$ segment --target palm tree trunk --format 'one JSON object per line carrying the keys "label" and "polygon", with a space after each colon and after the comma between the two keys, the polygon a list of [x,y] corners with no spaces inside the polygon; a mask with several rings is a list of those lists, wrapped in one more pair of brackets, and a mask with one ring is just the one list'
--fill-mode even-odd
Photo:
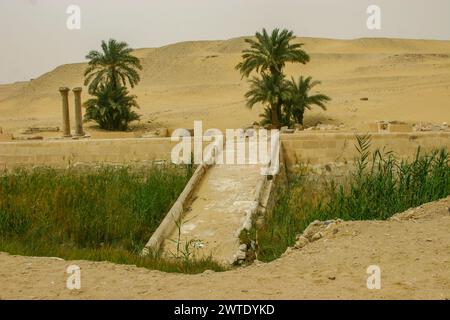
{"label": "palm tree trunk", "polygon": [[272,106],[271,115],[271,128],[274,129],[278,129],[280,128],[279,117],[279,109],[278,105],[274,105]]}
{"label": "palm tree trunk", "polygon": [[297,123],[303,125],[304,117],[304,109],[297,114],[297,120],[296,118]]}

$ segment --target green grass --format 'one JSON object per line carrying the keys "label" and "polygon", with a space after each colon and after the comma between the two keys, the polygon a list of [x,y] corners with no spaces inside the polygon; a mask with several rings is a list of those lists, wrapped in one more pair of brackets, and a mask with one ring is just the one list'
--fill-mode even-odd
{"label": "green grass", "polygon": [[31,170],[22,169],[0,175],[0,250],[14,254],[40,256],[55,256],[67,259],[83,259],[130,264],[166,271],[196,273],[207,269],[222,270],[220,266],[210,259],[182,261],[164,260],[157,257],[139,257],[140,252],[183,189],[192,174],[192,167],[156,166],[149,169],[138,171],[125,167],[120,168],[104,167],[94,171],[81,172],[71,169],[60,171],[47,168],[39,168]]}
{"label": "green grass", "polygon": [[450,156],[447,150],[440,150],[427,154],[421,154],[419,150],[415,159],[411,161],[398,160],[390,152],[383,154],[378,151],[370,154],[368,150],[370,143],[370,136],[359,137],[357,146],[360,156],[357,160],[355,170],[347,177],[346,181],[339,184],[334,180],[327,180],[321,186],[307,178],[307,172],[290,177],[288,187],[283,191],[277,205],[267,216],[264,226],[258,229],[258,258],[263,261],[270,261],[277,258],[290,246],[294,245],[296,236],[302,232],[314,220],[326,220],[340,218],[344,220],[385,220],[394,214],[450,195]]}

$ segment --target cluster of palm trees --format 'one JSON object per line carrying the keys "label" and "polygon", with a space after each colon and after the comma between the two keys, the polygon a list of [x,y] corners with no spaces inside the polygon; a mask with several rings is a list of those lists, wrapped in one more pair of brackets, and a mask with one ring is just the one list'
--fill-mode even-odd
{"label": "cluster of palm trees", "polygon": [[91,120],[97,122],[101,129],[116,131],[123,131],[127,129],[130,122],[139,119],[139,115],[131,109],[138,106],[135,95],[130,95],[126,85],[128,84],[133,88],[139,83],[140,79],[139,72],[142,68],[139,59],[131,54],[133,50],[129,48],[127,43],[110,39],[108,42],[102,41],[101,47],[102,51],[90,51],[86,57],[89,61],[88,66],[84,73],[85,79],[85,85],[88,85],[88,91],[93,97],[83,104],[86,106],[85,121]]}
{"label": "cluster of palm trees", "polygon": [[[306,64],[310,59],[309,55],[302,49],[303,45],[292,41],[295,37],[292,31],[275,29],[270,35],[264,28],[262,32],[256,32],[256,39],[245,39],[250,44],[250,48],[243,50],[242,61],[236,67],[244,77],[249,78],[254,71],[260,76],[255,76],[250,79],[250,89],[246,94],[247,106],[251,108],[257,103],[261,103],[265,105],[262,124],[278,128],[282,126],[290,126],[296,123],[303,124],[303,116],[306,109],[310,109],[314,104],[326,110],[325,104],[331,99],[327,96],[322,94],[310,95],[311,90],[321,82],[313,81],[311,77],[299,77],[298,82],[293,78],[287,80],[284,72],[285,64],[290,63],[299,63]],[[132,49],[125,43],[111,39],[107,42],[102,41],[101,51],[90,51],[86,57],[89,61],[85,74],[85,82],[92,98],[85,102],[86,111],[85,116],[86,121],[92,120],[98,123],[102,129],[111,130],[126,130],[131,121],[138,120],[139,116],[132,108],[138,108],[135,95],[130,95],[126,85],[134,88],[140,81],[139,71],[143,68],[138,58],[132,55]]]}
{"label": "cluster of palm trees", "polygon": [[251,108],[258,103],[266,104],[261,124],[266,125],[270,124],[272,128],[279,128],[283,126],[290,126],[296,123],[303,124],[303,117],[306,109],[311,109],[311,106],[316,105],[326,110],[326,102],[331,100],[328,96],[321,94],[310,95],[311,90],[321,82],[313,81],[311,77],[299,77],[297,82],[293,77],[287,81],[283,70],[287,63],[299,63],[306,64],[310,59],[309,55],[302,49],[302,44],[292,42],[295,38],[293,31],[274,29],[270,35],[265,29],[255,34],[256,39],[248,39],[244,40],[251,46],[243,51],[242,60],[236,67],[243,77],[249,78],[253,71],[260,74],[249,79],[250,89],[246,94],[247,106]]}

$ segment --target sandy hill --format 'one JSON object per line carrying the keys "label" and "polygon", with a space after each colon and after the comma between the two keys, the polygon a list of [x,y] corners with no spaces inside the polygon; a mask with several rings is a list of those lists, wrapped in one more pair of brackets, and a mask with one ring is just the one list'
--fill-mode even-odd
{"label": "sandy hill", "polygon": [[[403,40],[399,39],[371,39],[341,40],[306,38],[300,38],[296,40],[305,43],[304,49],[311,55],[311,62],[306,65],[287,66],[287,73],[298,75],[310,75],[323,82],[319,89],[333,98],[326,112],[319,110],[306,114],[306,122],[345,123],[347,128],[366,128],[368,122],[376,120],[401,120],[411,122],[427,121],[436,122],[450,122],[450,41]],[[151,119],[171,128],[192,127],[194,120],[204,120],[204,127],[216,127],[221,129],[246,125],[256,120],[263,107],[257,106],[252,110],[246,109],[243,95],[248,85],[233,68],[240,61],[240,53],[246,46],[243,37],[224,41],[206,41],[184,42],[157,48],[139,49],[134,52],[143,62],[142,81],[134,91],[138,98],[144,123]],[[60,66],[32,81],[0,86],[0,125],[4,130],[12,132],[30,125],[60,125],[61,112],[58,88],[62,86],[74,87],[82,85],[85,63]],[[361,97],[368,97],[369,101],[360,101]]]}

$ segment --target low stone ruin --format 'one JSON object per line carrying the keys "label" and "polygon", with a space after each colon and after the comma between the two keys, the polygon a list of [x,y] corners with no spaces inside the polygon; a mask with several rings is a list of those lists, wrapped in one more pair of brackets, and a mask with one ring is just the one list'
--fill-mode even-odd
{"label": "low stone ruin", "polygon": [[428,122],[413,124],[397,121],[390,121],[384,120],[369,124],[369,131],[372,132],[424,132],[428,131],[429,132],[450,131],[449,125],[445,122],[441,124],[430,123]]}
{"label": "low stone ruin", "polygon": [[61,128],[57,127],[27,127],[29,128],[22,129],[19,133],[24,135],[28,135],[33,134],[44,132],[59,132]]}
{"label": "low stone ruin", "polygon": [[450,128],[446,121],[441,124],[438,124],[426,122],[422,123],[414,124],[413,128],[413,131],[418,132],[431,132],[446,131],[450,131]]}

